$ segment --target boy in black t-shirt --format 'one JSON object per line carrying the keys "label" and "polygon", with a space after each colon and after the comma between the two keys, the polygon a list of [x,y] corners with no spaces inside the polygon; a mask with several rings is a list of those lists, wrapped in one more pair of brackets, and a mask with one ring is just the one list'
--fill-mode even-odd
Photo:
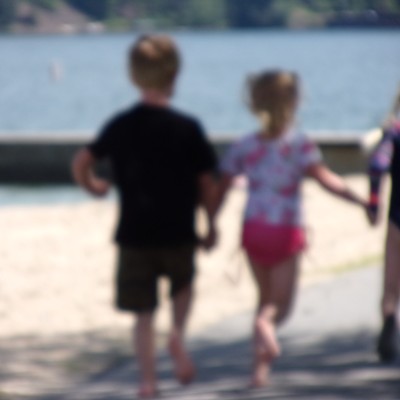
{"label": "boy in black t-shirt", "polygon": [[117,115],[105,126],[96,140],[78,152],[73,162],[72,168],[75,181],[92,194],[103,197],[108,191],[110,184],[94,174],[93,169],[98,160],[106,158],[110,160],[120,203],[120,215],[116,235],[116,241],[119,247],[119,258],[116,277],[116,302],[118,308],[133,312],[137,315],[134,343],[141,373],[141,384],[139,392],[140,397],[152,397],[156,392],[153,315],[157,305],[157,280],[162,275],[169,277],[173,304],[173,325],[169,340],[169,348],[175,367],[175,372],[180,383],[188,383],[194,378],[194,368],[184,346],[183,335],[192,297],[192,281],[194,274],[193,256],[197,239],[194,228],[194,216],[196,207],[199,202],[207,211],[209,232],[203,242],[206,247],[212,246],[215,239],[214,220],[214,206],[215,190],[213,172],[216,165],[216,157],[199,124],[196,120],[170,108],[169,103],[180,64],[178,51],[169,36],[142,36],[134,45],[129,54],[131,79],[141,92],[141,101],[130,109]]}

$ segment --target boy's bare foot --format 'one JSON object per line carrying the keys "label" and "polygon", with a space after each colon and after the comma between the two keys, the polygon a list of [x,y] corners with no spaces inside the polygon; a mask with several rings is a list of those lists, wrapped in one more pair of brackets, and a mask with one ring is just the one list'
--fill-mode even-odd
{"label": "boy's bare foot", "polygon": [[154,384],[147,383],[143,383],[139,388],[137,395],[139,399],[151,399],[155,398],[157,394],[157,390]]}
{"label": "boy's bare foot", "polygon": [[193,364],[188,354],[185,349],[181,339],[178,334],[171,334],[168,345],[169,352],[174,363],[175,373],[176,377],[181,384],[188,384],[192,382],[194,378],[195,374],[195,369]]}

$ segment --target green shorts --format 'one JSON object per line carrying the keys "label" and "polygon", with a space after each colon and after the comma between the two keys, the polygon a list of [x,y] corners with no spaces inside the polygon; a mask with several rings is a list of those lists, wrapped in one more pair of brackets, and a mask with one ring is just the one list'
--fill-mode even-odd
{"label": "green shorts", "polygon": [[160,247],[138,248],[120,247],[119,252],[116,279],[116,307],[122,310],[137,312],[147,312],[152,311],[158,306],[157,285],[160,276],[166,276],[170,282],[170,294],[172,298],[179,292],[191,284],[193,280],[195,272],[194,259],[194,245],[181,245],[172,247]]}

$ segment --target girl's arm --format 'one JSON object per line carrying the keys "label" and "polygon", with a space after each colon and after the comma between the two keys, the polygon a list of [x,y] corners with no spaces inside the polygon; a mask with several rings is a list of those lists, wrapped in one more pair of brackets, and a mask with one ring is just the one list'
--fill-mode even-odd
{"label": "girl's arm", "polygon": [[206,173],[199,176],[200,198],[201,204],[205,209],[207,217],[208,229],[208,233],[202,241],[202,245],[207,249],[211,249],[216,243],[218,234],[215,225],[215,218],[224,200],[226,193],[231,185],[232,177],[227,174],[223,174],[221,178],[217,181],[213,173]]}
{"label": "girl's arm", "polygon": [[75,181],[78,185],[85,189],[92,194],[96,196],[102,196],[106,195],[108,191],[110,186],[109,182],[96,176],[94,172],[94,167],[96,163],[96,160],[93,156],[88,149],[84,148],[77,152],[72,162],[72,174]]}
{"label": "girl's arm", "polygon": [[332,171],[322,163],[317,163],[309,166],[306,171],[307,175],[313,178],[324,188],[331,193],[346,200],[359,205],[366,208],[368,206],[368,202],[363,199],[356,194],[348,188],[344,180],[338,175]]}
{"label": "girl's arm", "polygon": [[329,169],[322,161],[322,157],[320,152],[316,145],[306,137],[304,136],[301,145],[302,164],[306,175],[313,178],[325,189],[331,193],[346,200],[364,207],[368,206],[366,201],[365,201],[348,188],[344,180],[338,175]]}
{"label": "girl's arm", "polygon": [[219,184],[218,197],[217,206],[217,210],[219,210],[225,199],[227,191],[228,191],[232,184],[234,177],[233,175],[226,173],[222,173],[220,179]]}
{"label": "girl's arm", "polygon": [[244,170],[243,166],[243,160],[245,152],[246,145],[245,144],[247,139],[243,140],[245,141],[240,141],[232,145],[225,154],[221,161],[219,171],[220,171],[219,178],[219,186],[218,195],[217,210],[219,209],[224,201],[227,192],[231,186],[234,178],[239,175],[243,174]]}

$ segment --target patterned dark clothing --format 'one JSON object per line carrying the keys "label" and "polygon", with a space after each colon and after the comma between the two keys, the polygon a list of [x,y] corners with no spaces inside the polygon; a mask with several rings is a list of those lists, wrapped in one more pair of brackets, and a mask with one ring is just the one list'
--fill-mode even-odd
{"label": "patterned dark clothing", "polygon": [[389,219],[391,221],[400,229],[400,121],[393,124],[383,132],[382,138],[371,156],[369,164],[369,171],[371,186],[371,198],[378,202],[382,176],[387,172],[390,172],[392,184],[391,196],[390,196]]}

